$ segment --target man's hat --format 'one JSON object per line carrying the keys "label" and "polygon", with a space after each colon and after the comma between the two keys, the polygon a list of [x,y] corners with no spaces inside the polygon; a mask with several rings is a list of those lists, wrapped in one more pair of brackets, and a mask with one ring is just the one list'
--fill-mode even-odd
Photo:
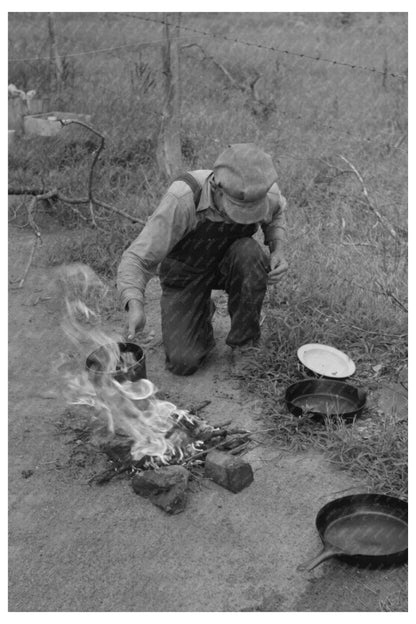
{"label": "man's hat", "polygon": [[230,145],[216,160],[213,171],[215,183],[223,191],[222,206],[230,218],[237,223],[248,224],[259,222],[266,217],[268,209],[266,196],[268,191],[277,179],[277,174],[270,156],[264,152],[253,143]]}

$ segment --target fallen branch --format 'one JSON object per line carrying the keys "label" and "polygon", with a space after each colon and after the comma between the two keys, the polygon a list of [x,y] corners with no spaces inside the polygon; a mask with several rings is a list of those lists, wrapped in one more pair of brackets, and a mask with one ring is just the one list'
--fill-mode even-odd
{"label": "fallen branch", "polygon": [[17,195],[15,196],[24,195],[28,195],[26,196],[35,195],[39,195],[45,192],[45,189],[33,188],[22,188],[16,189],[18,188],[9,187],[8,190],[8,195]]}
{"label": "fallen branch", "polygon": [[350,167],[352,173],[356,176],[360,183],[362,187],[363,193],[368,207],[375,215],[384,228],[385,228],[394,239],[397,239],[397,234],[394,228],[384,216],[380,214],[371,201],[366,187],[363,178],[359,172],[356,168],[347,158],[340,154],[339,153],[339,157]]}
{"label": "fallen branch", "polygon": [[[111,211],[129,220],[134,223],[145,225],[146,221],[137,217],[135,217],[124,211],[114,206],[93,197],[93,203],[98,206],[106,210]],[[87,198],[71,198],[64,195],[57,190],[53,190],[48,193],[48,199],[55,199],[70,205],[89,205],[91,199]],[[37,195],[37,189],[17,189],[9,188],[8,195]]]}
{"label": "fallen branch", "polygon": [[379,281],[375,280],[376,285],[380,288],[382,292],[381,294],[383,294],[388,297],[401,308],[404,312],[408,313],[408,309],[406,305],[401,302],[392,292],[390,289],[383,287],[383,286]]}
{"label": "fallen branch", "polygon": [[56,188],[47,191],[36,188],[20,189],[9,188],[8,195],[24,195],[33,196],[27,209],[28,223],[31,227],[35,235],[35,239],[24,271],[22,277],[17,280],[12,280],[11,283],[18,282],[17,288],[22,288],[31,266],[37,247],[42,244],[41,234],[34,218],[34,211],[39,201],[46,200],[58,200],[69,205],[80,217],[86,220],[72,205],[83,204],[88,205],[92,224],[97,227],[94,211],[94,203],[102,208],[113,212],[136,223],[146,225],[144,220],[136,218],[121,210],[111,205],[96,199],[93,196],[93,177],[94,169],[100,153],[104,147],[105,141],[104,136],[88,124],[77,120],[61,120],[61,124],[64,126],[75,123],[85,127],[92,132],[101,138],[101,142],[94,155],[89,174],[88,181],[88,197],[84,198],[73,198],[67,197],[61,193]]}
{"label": "fallen branch", "polygon": [[79,124],[98,136],[101,140],[100,144],[95,152],[93,160],[90,168],[88,180],[88,196],[85,198],[71,198],[64,195],[56,189],[45,191],[45,189],[33,188],[18,188],[9,187],[8,191],[8,195],[34,195],[38,199],[53,199],[58,200],[69,205],[88,205],[92,223],[96,227],[94,211],[94,205],[98,206],[106,210],[111,211],[135,223],[143,225],[147,224],[145,220],[135,217],[126,212],[98,199],[93,196],[93,177],[95,166],[99,156],[105,145],[105,138],[101,133],[88,124],[78,120],[69,119],[67,120],[60,120],[61,126],[66,126],[72,124]]}
{"label": "fallen branch", "polygon": [[190,412],[195,414],[198,415],[198,413],[210,404],[211,404],[212,401],[210,400],[205,400],[198,404],[191,407]]}
{"label": "fallen branch", "polygon": [[[24,200],[22,203],[21,201],[17,207],[18,208],[13,208],[13,213],[12,217],[8,220],[8,223],[10,223],[14,221],[17,217],[17,214],[18,210],[24,206]],[[28,224],[27,223],[23,226],[16,226],[19,227],[24,227]]]}
{"label": "fallen branch", "polygon": [[200,451],[191,456],[180,464],[180,465],[184,466],[189,463],[201,457],[211,451],[218,448],[219,447],[223,444],[223,440],[221,440],[218,444],[214,445],[207,449],[203,450]]}
{"label": "fallen branch", "polygon": [[95,151],[93,160],[91,164],[88,183],[88,189],[89,209],[92,223],[93,227],[97,227],[94,211],[94,201],[92,191],[94,169],[97,162],[100,154],[104,147],[105,143],[105,139],[103,135],[86,123],[78,120],[61,120],[61,124],[65,126],[69,125],[74,123],[82,126],[86,128],[101,138],[99,147]]}
{"label": "fallen branch", "polygon": [[89,203],[89,209],[91,220],[93,227],[97,228],[97,224],[95,219],[93,203],[91,200]]}
{"label": "fallen branch", "polygon": [[27,264],[23,273],[22,277],[17,280],[18,282],[17,288],[22,288],[32,263],[37,247],[42,245],[41,233],[34,219],[33,214],[35,208],[38,201],[51,198],[51,192],[35,196],[31,201],[27,211],[28,217],[28,222],[32,229],[35,235],[35,238],[31,250]]}
{"label": "fallen branch", "polygon": [[259,97],[256,88],[257,81],[263,76],[257,72],[256,72],[254,77],[247,79],[248,84],[244,84],[237,81],[231,74],[224,65],[223,65],[212,56],[208,56],[202,46],[196,43],[193,43],[182,46],[183,50],[185,48],[195,47],[199,49],[203,56],[202,60],[209,60],[221,71],[230,83],[232,87],[239,90],[250,97],[256,102],[266,107],[272,106],[274,102],[267,102]]}
{"label": "fallen branch", "polygon": [[146,221],[137,217],[134,217],[128,213],[111,205],[104,202],[100,200],[94,199],[94,203],[100,207],[113,212],[128,219],[134,223],[138,223],[142,225],[146,225]]}
{"label": "fallen branch", "polygon": [[248,449],[249,446],[252,441],[251,439],[244,441],[239,446],[235,447],[228,452],[232,455],[239,455],[244,450]]}
{"label": "fallen branch", "polygon": [[392,150],[400,149],[400,147],[405,140],[407,139],[408,135],[407,131],[405,131],[392,147]]}
{"label": "fallen branch", "polygon": [[14,280],[10,283],[14,283],[14,281],[18,281],[19,282],[16,288],[19,289],[23,287],[23,285],[28,273],[34,257],[35,251],[38,245],[40,246],[41,243],[39,238],[35,238],[33,243],[28,261],[24,271],[22,277],[17,280]]}
{"label": "fallen branch", "polygon": [[182,46],[183,49],[187,48],[196,47],[202,52],[203,58],[202,60],[208,60],[212,62],[225,76],[229,81],[233,87],[245,92],[247,91],[246,87],[237,82],[227,69],[212,56],[208,56],[202,46],[196,43],[192,43]]}

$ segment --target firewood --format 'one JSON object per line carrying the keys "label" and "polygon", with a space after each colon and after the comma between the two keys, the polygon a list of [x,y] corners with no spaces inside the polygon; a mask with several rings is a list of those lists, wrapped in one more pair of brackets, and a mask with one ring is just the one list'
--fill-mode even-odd
{"label": "firewood", "polygon": [[222,450],[230,450],[239,446],[249,440],[250,435],[246,433],[245,435],[236,434],[232,435],[228,435],[223,443],[218,447]]}
{"label": "firewood", "polygon": [[247,441],[243,443],[237,447],[229,451],[231,455],[237,455],[239,454],[248,447],[251,441],[252,440],[247,440]]}

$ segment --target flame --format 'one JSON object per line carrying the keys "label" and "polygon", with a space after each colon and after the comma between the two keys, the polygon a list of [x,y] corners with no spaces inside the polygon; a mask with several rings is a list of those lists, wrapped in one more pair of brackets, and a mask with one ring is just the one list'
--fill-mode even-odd
{"label": "flame", "polygon": [[73,396],[72,404],[84,404],[94,407],[96,416],[105,422],[108,431],[112,434],[118,434],[126,435],[132,441],[131,452],[132,458],[137,461],[145,456],[156,457],[163,463],[167,463],[177,450],[173,440],[165,438],[167,434],[175,424],[174,414],[177,406],[169,402],[160,400],[155,397],[156,388],[152,382],[146,379],[142,379],[134,382],[128,381],[121,384],[109,376],[104,382],[97,385],[90,380],[87,372],[83,372],[76,377],[68,380]]}
{"label": "flame", "polygon": [[82,352],[85,361],[85,349],[83,343],[88,341],[90,352],[100,347],[105,355],[101,363],[103,369],[98,376],[92,371],[86,370],[84,363],[81,370],[74,371],[74,361],[69,357],[62,357],[58,369],[66,384],[66,398],[70,404],[86,405],[94,408],[94,417],[104,424],[107,432],[111,435],[121,434],[128,437],[131,442],[131,454],[133,460],[139,460],[146,457],[150,458],[150,464],[157,465],[181,460],[199,450],[199,443],[191,440],[182,424],[197,425],[197,418],[185,410],[178,410],[173,403],[156,398],[157,388],[149,379],[119,383],[112,375],[120,361],[118,342],[123,342],[123,336],[116,334],[110,335],[101,328],[100,304],[108,293],[107,288],[89,266],[77,264],[60,268],[59,278],[64,289],[65,301],[65,314],[62,326],[69,339]]}

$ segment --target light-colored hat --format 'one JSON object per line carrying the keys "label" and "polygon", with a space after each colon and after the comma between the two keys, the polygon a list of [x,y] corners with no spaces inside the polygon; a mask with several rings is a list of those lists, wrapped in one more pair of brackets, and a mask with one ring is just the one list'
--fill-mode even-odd
{"label": "light-colored hat", "polygon": [[223,192],[222,200],[223,208],[231,219],[237,223],[248,224],[259,222],[265,218],[268,210],[266,194],[277,179],[277,173],[273,164],[272,158],[253,143],[230,145],[216,160],[213,171],[215,183]]}

